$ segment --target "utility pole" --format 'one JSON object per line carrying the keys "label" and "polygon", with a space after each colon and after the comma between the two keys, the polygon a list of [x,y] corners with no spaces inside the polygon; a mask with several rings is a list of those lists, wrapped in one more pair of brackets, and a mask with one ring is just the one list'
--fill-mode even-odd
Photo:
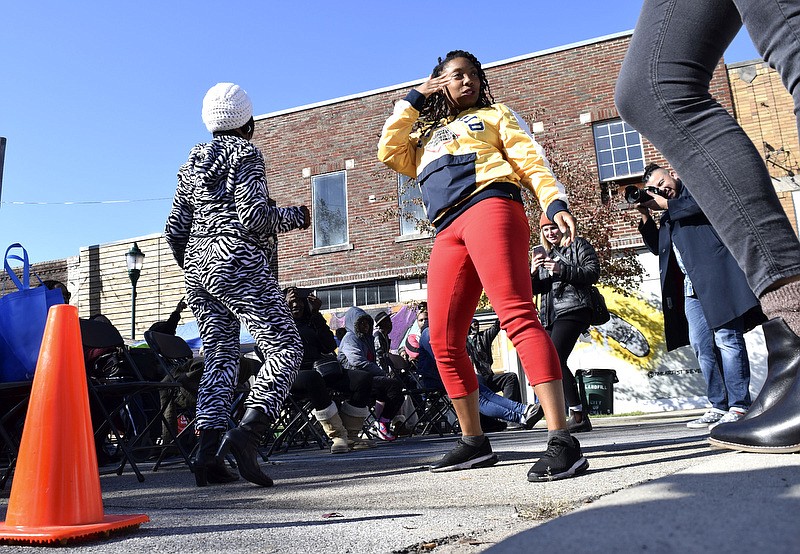
{"label": "utility pole", "polygon": [[6,142],[6,137],[0,137],[0,207],[2,204],[2,187],[3,175],[4,161]]}

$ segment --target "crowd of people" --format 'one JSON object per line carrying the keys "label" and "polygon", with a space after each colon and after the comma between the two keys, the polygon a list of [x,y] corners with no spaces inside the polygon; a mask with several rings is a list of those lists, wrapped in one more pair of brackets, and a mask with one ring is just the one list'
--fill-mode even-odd
{"label": "crowd of people", "polygon": [[[574,433],[592,431],[588,408],[567,361],[578,338],[589,327],[592,315],[591,287],[603,272],[593,246],[579,234],[565,190],[524,121],[506,105],[495,101],[480,61],[470,52],[455,49],[439,60],[428,78],[398,101],[380,133],[377,159],[422,187],[426,213],[436,233],[427,270],[428,299],[403,344],[404,359],[429,385],[444,391],[452,402],[461,432],[454,448],[429,468],[433,473],[491,466],[499,461],[484,430],[489,415],[528,429],[544,416],[547,428],[547,452],[528,470],[528,481],[548,481],[578,476],[590,466]],[[707,94],[710,76],[725,47],[744,21],[764,58],[777,67],[797,99],[796,68],[786,61],[797,52],[780,38],[794,29],[796,17],[783,14],[768,1],[692,0],[646,1],[617,85],[616,98],[620,114],[655,145],[674,169],[649,166],[643,180],[654,194],[637,202],[644,242],[659,257],[668,349],[690,343],[699,359],[712,409],[689,426],[710,428],[712,444],[726,448],[774,452],[800,451],[800,378],[795,378],[800,360],[800,245],[775,195],[762,160],[734,120]],[[319,301],[302,289],[281,290],[269,269],[277,233],[309,228],[311,220],[307,206],[277,207],[268,195],[262,153],[250,142],[255,128],[249,96],[236,84],[219,83],[207,92],[201,113],[213,140],[196,146],[180,170],[177,190],[164,234],[185,276],[187,304],[197,319],[205,350],[205,367],[196,399],[200,447],[193,463],[198,485],[228,481],[225,456],[233,453],[243,478],[264,487],[273,484],[256,461],[257,447],[290,393],[306,398],[331,441],[331,454],[375,446],[364,423],[371,416],[377,440],[392,442],[398,437],[392,422],[402,412],[406,386],[391,349],[392,316],[384,311],[373,317],[356,305],[346,312],[344,329],[334,335],[319,311]],[[237,427],[228,430],[226,416],[237,377],[239,322],[246,324],[264,358]],[[767,383],[755,401],[749,397],[749,368],[742,334],[768,318],[763,329],[769,356]],[[514,346],[538,402],[522,404],[517,374],[494,372],[491,345],[501,328]],[[530,255],[530,227],[522,202],[522,188],[534,194],[543,213],[539,222],[541,246]],[[482,292],[488,296],[498,319],[483,331],[474,314]],[[680,40],[688,31],[696,37],[714,34],[715,40]]]}

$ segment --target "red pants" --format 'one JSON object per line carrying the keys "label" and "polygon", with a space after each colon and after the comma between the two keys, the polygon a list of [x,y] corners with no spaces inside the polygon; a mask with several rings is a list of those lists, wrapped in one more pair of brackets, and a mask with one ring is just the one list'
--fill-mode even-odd
{"label": "red pants", "polygon": [[521,204],[504,198],[489,198],[472,206],[436,236],[428,268],[428,309],[431,343],[445,388],[451,398],[463,397],[478,389],[476,373],[466,350],[466,337],[481,293],[484,288],[503,328],[517,351],[529,381],[532,385],[561,379],[560,363],[555,348],[540,322],[533,301],[528,255],[530,234],[527,217]]}

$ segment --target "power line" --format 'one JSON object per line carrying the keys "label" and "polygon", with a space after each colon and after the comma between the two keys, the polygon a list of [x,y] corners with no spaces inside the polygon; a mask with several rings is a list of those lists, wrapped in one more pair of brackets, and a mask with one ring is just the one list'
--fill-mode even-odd
{"label": "power line", "polygon": [[163,197],[165,198],[136,199],[116,200],[81,201],[46,202],[36,201],[4,201],[0,202],[0,205],[80,205],[103,204],[110,204],[133,203],[172,200],[172,198]]}

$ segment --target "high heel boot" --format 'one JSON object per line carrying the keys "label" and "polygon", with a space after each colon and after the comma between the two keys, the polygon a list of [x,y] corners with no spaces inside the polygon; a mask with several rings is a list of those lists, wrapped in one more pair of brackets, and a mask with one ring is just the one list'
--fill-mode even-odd
{"label": "high heel boot", "polygon": [[193,470],[197,486],[201,487],[205,486],[209,483],[216,484],[228,483],[238,480],[238,476],[229,472],[224,462],[219,463],[216,458],[216,453],[219,445],[219,441],[222,431],[214,429],[201,429],[200,432],[198,451],[193,462]]}
{"label": "high heel boot", "polygon": [[764,386],[747,415],[738,421],[719,425],[711,430],[709,442],[718,447],[751,452],[778,453],[800,452],[800,370],[800,337],[794,334],[781,318],[776,318],[762,325],[768,353],[768,374]]}
{"label": "high heel boot", "polygon": [[238,427],[230,430],[226,433],[218,450],[216,458],[218,463],[224,462],[225,457],[229,452],[233,454],[236,460],[241,477],[255,484],[266,487],[272,486],[273,482],[271,478],[261,471],[257,458],[259,454],[257,450],[261,440],[270,427],[272,422],[270,417],[260,410],[247,408]]}
{"label": "high heel boot", "polygon": [[751,419],[759,415],[768,409],[784,396],[796,378],[800,364],[800,356],[798,352],[800,348],[800,340],[790,329],[782,318],[775,318],[763,324],[762,328],[768,354],[767,375],[761,391],[750,407],[747,413],[742,419]]}

